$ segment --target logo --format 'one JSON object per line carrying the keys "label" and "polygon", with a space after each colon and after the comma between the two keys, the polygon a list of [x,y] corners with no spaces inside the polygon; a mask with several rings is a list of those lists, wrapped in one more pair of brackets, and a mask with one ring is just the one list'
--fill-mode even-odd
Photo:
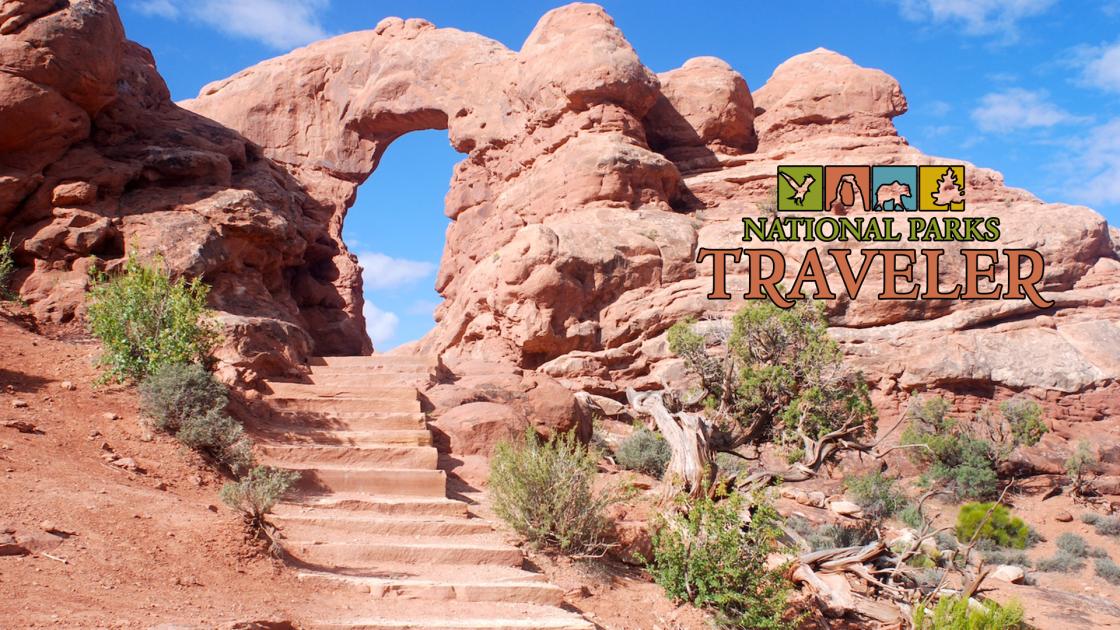
{"label": "logo", "polygon": [[[712,291],[706,297],[715,300],[733,299],[727,285],[731,264],[744,264],[745,270],[734,274],[746,280],[745,300],[766,299],[786,309],[797,299],[857,300],[867,279],[881,284],[876,293],[879,300],[1026,300],[1039,309],[1054,305],[1041,293],[1046,264],[1040,252],[1030,249],[999,249],[995,244],[1001,237],[1000,217],[966,213],[966,174],[964,165],[779,165],[776,178],[777,214],[759,213],[743,217],[743,248],[697,248],[697,264],[711,260]],[[956,279],[943,277],[947,268],[961,274]],[[783,243],[826,243],[793,248]],[[949,242],[975,245],[946,247]],[[957,264],[946,264],[950,257],[957,257]]]}

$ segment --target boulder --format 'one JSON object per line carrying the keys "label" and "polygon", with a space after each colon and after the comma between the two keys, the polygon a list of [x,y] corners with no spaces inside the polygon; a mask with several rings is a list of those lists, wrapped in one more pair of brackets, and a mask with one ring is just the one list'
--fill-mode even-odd
{"label": "boulder", "polygon": [[857,518],[862,516],[862,509],[858,504],[844,500],[833,500],[828,503],[828,509],[834,513],[846,517]]}
{"label": "boulder", "polygon": [[989,576],[994,579],[1013,584],[1021,584],[1025,578],[1025,571],[1022,567],[1011,565],[999,565],[992,570]]}

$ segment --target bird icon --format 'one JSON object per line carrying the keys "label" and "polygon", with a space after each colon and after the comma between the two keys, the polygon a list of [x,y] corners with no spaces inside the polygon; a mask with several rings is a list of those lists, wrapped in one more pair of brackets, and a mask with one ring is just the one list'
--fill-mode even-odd
{"label": "bird icon", "polygon": [[814,177],[810,174],[806,174],[801,184],[797,184],[793,177],[787,173],[779,171],[779,173],[794,191],[794,194],[787,198],[794,201],[797,206],[803,205],[806,196],[811,186],[815,181]]}

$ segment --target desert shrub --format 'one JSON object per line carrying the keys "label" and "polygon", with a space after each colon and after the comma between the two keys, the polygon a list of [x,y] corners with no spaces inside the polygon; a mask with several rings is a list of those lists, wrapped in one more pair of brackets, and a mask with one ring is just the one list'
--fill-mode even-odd
{"label": "desert shrub", "polygon": [[1110,583],[1116,585],[1120,585],[1120,565],[1109,558],[1105,557],[1095,559],[1095,574]]}
{"label": "desert shrub", "polygon": [[678,322],[667,332],[670,349],[684,359],[687,369],[699,377],[707,409],[705,417],[714,424],[713,442],[728,450],[747,443],[775,442],[789,454],[804,445],[803,435],[813,440],[846,425],[866,431],[873,429],[876,417],[862,376],[845,368],[838,344],[828,336],[823,302],[801,301],[784,310],[767,301],[753,301],[734,314],[730,327],[717,325],[702,326],[691,321]]}
{"label": "desert shrub", "polygon": [[1021,605],[1014,601],[1002,606],[991,600],[985,600],[979,608],[970,605],[969,599],[956,596],[943,596],[930,612],[931,602],[925,601],[915,606],[912,620],[915,630],[1013,630],[1023,628],[1024,613]]}
{"label": "desert shrub", "polygon": [[1036,563],[1037,570],[1044,572],[1049,572],[1066,573],[1077,572],[1083,569],[1086,562],[1083,557],[1077,556],[1064,551],[1059,551],[1051,557],[1040,560]]}
{"label": "desert shrub", "polygon": [[210,372],[200,365],[178,363],[159,366],[141,382],[139,388],[142,411],[152,419],[155,428],[174,433],[187,419],[225,408],[227,401],[227,388],[213,377]]}
{"label": "desert shrub", "polygon": [[846,490],[852,498],[862,509],[865,516],[873,521],[880,521],[893,515],[906,505],[907,499],[904,493],[898,488],[896,479],[884,475],[879,470],[871,473],[846,480],[844,484]]}
{"label": "desert shrub", "polygon": [[873,525],[866,523],[858,526],[848,527],[837,524],[828,524],[816,525],[802,517],[795,516],[787,519],[787,525],[803,537],[812,551],[827,549],[840,548],[866,544],[875,539],[876,535]]}
{"label": "desert shrub", "polygon": [[958,515],[956,527],[956,537],[962,541],[970,541],[974,539],[990,541],[1000,546],[1022,549],[1027,546],[1031,530],[1020,518],[1012,516],[1007,506],[990,503],[970,503],[962,506]]}
{"label": "desert shrub", "polygon": [[920,530],[924,524],[921,513],[919,512],[917,503],[910,503],[900,510],[898,514],[899,519],[905,524],[913,529]]}
{"label": "desert shrub", "polygon": [[221,410],[211,410],[203,414],[193,416],[183,421],[175,433],[175,437],[186,446],[204,454],[230,469],[234,474],[238,474],[252,464],[252,443],[239,423]]}
{"label": "desert shrub", "polygon": [[983,559],[986,563],[994,565],[1014,565],[1026,568],[1032,568],[1032,562],[1024,551],[1019,549],[1012,549],[1001,547],[994,547],[982,552]]}
{"label": "desert shrub", "polygon": [[720,501],[704,493],[699,499],[680,499],[679,511],[673,512],[658,525],[653,536],[653,560],[646,566],[653,578],[673,600],[689,602],[712,611],[723,625],[734,628],[770,629],[793,627],[786,617],[787,601],[790,585],[783,575],[783,567],[771,569],[766,565],[767,556],[777,548],[778,516],[771,506],[756,495],[750,522],[745,524],[740,516],[744,501],[738,493]]}
{"label": "desert shrub", "polygon": [[1097,464],[1097,459],[1091,450],[1091,446],[1087,440],[1080,440],[1071,455],[1065,460],[1064,465],[1071,482],[1074,488],[1075,493],[1079,493],[1083,487],[1085,474],[1089,472],[1091,468]]}
{"label": "desert shrub", "polygon": [[966,428],[948,415],[950,408],[948,402],[941,398],[935,397],[919,401],[909,412],[910,422],[901,437],[901,444],[923,446],[911,450],[912,457],[919,462],[930,466],[925,475],[927,481],[944,484],[955,492],[958,499],[984,499],[994,497],[998,490],[998,476],[995,470],[999,455],[993,443],[969,435]]}
{"label": "desert shrub", "polygon": [[127,262],[123,273],[115,277],[97,276],[91,290],[88,317],[91,332],[103,343],[104,351],[100,363],[107,368],[106,377],[118,380],[140,379],[164,364],[206,362],[216,339],[215,328],[208,318],[206,306],[208,287],[199,280],[171,279],[170,275],[157,267],[158,262],[147,267],[133,256]]}
{"label": "desert shrub", "polygon": [[1061,551],[1077,557],[1085,557],[1089,556],[1091,548],[1084,538],[1072,532],[1067,532],[1060,535],[1056,542],[1057,548]]}
{"label": "desert shrub", "polygon": [[498,445],[491,460],[490,484],[495,512],[515,530],[535,544],[555,548],[566,553],[599,553],[606,548],[605,538],[609,524],[603,510],[620,499],[617,493],[608,491],[596,493],[593,487],[598,468],[596,457],[569,433],[547,442],[541,441],[530,429],[523,440],[515,443],[503,442]]}
{"label": "desert shrub", "polygon": [[661,477],[671,457],[670,447],[664,438],[659,434],[643,426],[638,429],[621,443],[615,455],[615,459],[619,465],[627,469],[637,471],[656,478]]}
{"label": "desert shrub", "polygon": [[205,455],[237,474],[251,466],[251,442],[240,424],[224,411],[227,400],[227,388],[216,380],[205,368],[196,364],[169,364],[158,367],[142,381],[140,387],[142,410],[150,417],[155,428],[173,435],[184,445]]}
{"label": "desert shrub", "polygon": [[11,294],[9,285],[15,270],[15,265],[11,237],[7,239],[0,239],[0,300],[7,299]]}
{"label": "desert shrub", "polygon": [[1014,398],[1000,404],[1000,411],[1004,419],[1010,426],[1015,445],[1021,444],[1029,446],[1037,444],[1043,435],[1048,432],[1048,428],[1042,419],[1042,407],[1033,401],[1020,398]]}
{"label": "desert shrub", "polygon": [[1079,518],[1083,523],[1091,525],[1096,525],[1103,517],[1102,515],[1092,512],[1083,512]]}
{"label": "desert shrub", "polygon": [[1111,536],[1115,537],[1120,536],[1120,517],[1112,516],[1102,516],[1097,515],[1091,522],[1085,521],[1094,527],[1097,534],[1107,536]]}
{"label": "desert shrub", "polygon": [[220,499],[230,507],[243,513],[247,519],[256,527],[264,525],[264,518],[276,503],[300,477],[299,472],[257,465],[238,481],[226,483],[220,491]]}

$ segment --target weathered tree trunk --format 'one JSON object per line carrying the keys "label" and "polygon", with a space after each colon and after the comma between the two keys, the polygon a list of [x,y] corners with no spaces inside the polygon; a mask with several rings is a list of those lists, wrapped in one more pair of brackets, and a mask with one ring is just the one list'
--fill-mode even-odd
{"label": "weathered tree trunk", "polygon": [[715,472],[712,453],[708,443],[708,426],[701,414],[682,412],[674,414],[666,407],[662,392],[637,392],[628,388],[627,399],[633,409],[650,415],[670,447],[671,457],[665,476],[671,491],[683,490],[694,496],[700,494],[709,486]]}

